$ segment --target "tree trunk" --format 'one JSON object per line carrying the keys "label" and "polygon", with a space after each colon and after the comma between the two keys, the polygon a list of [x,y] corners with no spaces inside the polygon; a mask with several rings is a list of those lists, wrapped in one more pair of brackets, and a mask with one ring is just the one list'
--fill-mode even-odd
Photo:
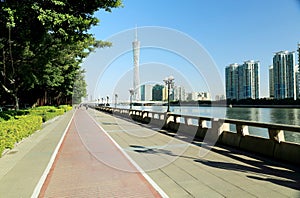
{"label": "tree trunk", "polygon": [[16,93],[15,95],[14,93],[15,105],[15,110],[19,110],[19,100]]}

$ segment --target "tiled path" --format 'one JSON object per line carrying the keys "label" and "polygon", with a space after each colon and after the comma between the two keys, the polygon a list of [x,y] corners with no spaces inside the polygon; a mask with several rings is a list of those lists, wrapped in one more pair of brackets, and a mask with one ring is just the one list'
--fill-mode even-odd
{"label": "tiled path", "polygon": [[[78,109],[76,113],[71,111],[53,121],[47,123],[42,130],[38,131],[18,145],[0,159],[0,198],[29,197],[145,197],[169,197],[173,198],[190,197],[273,197],[300,197],[300,167],[275,161],[231,148],[216,146],[204,157],[198,156],[202,141],[195,141],[190,143],[185,137],[177,133],[175,137],[157,128],[118,118],[114,116],[93,110]],[[66,135],[60,147],[60,143],[64,134]],[[51,159],[55,159],[53,165],[51,166]],[[46,167],[51,167],[49,174]]]}
{"label": "tiled path", "polygon": [[190,197],[210,197],[214,198],[219,197],[273,197],[300,197],[300,167],[287,164],[275,161],[249,153],[240,151],[232,148],[216,146],[205,156],[200,156],[201,141],[196,141],[190,142],[188,138],[180,133],[174,134],[166,131],[162,131],[154,126],[145,125],[128,120],[121,119],[116,116],[97,111],[89,110],[89,112],[105,130],[119,145],[156,183],[168,196],[173,198]]}
{"label": "tiled path", "polygon": [[159,193],[150,184],[122,152],[91,118],[84,109],[77,110],[50,172],[41,190],[39,197],[161,197]]}

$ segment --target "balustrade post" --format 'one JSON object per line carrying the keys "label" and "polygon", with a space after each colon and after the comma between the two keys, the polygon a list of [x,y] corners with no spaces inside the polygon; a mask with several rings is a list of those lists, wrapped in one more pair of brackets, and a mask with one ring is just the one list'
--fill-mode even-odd
{"label": "balustrade post", "polygon": [[168,113],[166,115],[166,124],[167,124],[172,121],[172,116],[173,118],[173,122],[174,120],[174,116],[173,116]]}
{"label": "balustrade post", "polygon": [[237,124],[236,125],[236,130],[238,135],[244,136],[249,135],[249,130],[247,125]]}
{"label": "balustrade post", "polygon": [[190,118],[186,117],[184,117],[184,124],[189,125],[191,124],[189,122]]}
{"label": "balustrade post", "polygon": [[274,129],[268,128],[269,137],[270,139],[279,143],[282,141],[285,141],[284,132],[283,130],[278,129]]}
{"label": "balustrade post", "polygon": [[164,116],[168,116],[164,114],[160,114],[159,117],[160,120],[164,120],[165,118],[168,119]]}
{"label": "balustrade post", "polygon": [[212,121],[212,129],[216,131],[217,131],[218,135],[219,135],[224,131],[229,131],[229,123],[224,123],[224,120],[214,119]]}
{"label": "balustrade post", "polygon": [[214,119],[210,122],[212,122],[212,127],[208,129],[207,133],[205,135],[204,141],[206,142],[208,147],[213,146],[219,139],[220,135],[222,135],[223,131],[228,131],[229,129],[229,123],[224,123],[224,120]]}
{"label": "balustrade post", "polygon": [[143,111],[143,118],[145,118],[149,117],[149,112],[147,111]]}
{"label": "balustrade post", "polygon": [[207,121],[200,118],[198,120],[198,126],[201,128],[208,128],[207,125]]}

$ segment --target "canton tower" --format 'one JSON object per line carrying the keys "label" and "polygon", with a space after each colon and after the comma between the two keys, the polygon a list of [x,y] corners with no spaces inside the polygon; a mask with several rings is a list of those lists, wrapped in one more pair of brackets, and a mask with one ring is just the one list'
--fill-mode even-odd
{"label": "canton tower", "polygon": [[140,41],[137,40],[137,29],[136,27],[135,36],[135,41],[132,42],[133,48],[133,54],[134,68],[133,85],[134,91],[134,95],[133,99],[137,101],[141,100],[140,99],[140,87],[139,89],[140,84],[139,67],[139,63],[140,45]]}

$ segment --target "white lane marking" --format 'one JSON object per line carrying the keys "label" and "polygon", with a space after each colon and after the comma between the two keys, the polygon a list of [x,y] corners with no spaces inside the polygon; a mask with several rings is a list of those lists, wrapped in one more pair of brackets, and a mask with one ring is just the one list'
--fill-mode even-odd
{"label": "white lane marking", "polygon": [[153,181],[149,175],[133,160],[132,159],[118,144],[104,129],[89,113],[88,114],[91,118],[96,124],[108,137],[115,145],[124,155],[135,167],[143,176],[155,189],[163,198],[168,198],[169,196],[157,185],[155,181]]}
{"label": "white lane marking", "polygon": [[39,195],[42,187],[48,175],[53,164],[57,154],[59,150],[67,132],[69,128],[75,114],[77,110],[76,109],[72,116],[62,136],[53,153],[46,168],[43,173],[41,177],[34,190],[32,196],[31,194],[31,198],[37,198]]}

